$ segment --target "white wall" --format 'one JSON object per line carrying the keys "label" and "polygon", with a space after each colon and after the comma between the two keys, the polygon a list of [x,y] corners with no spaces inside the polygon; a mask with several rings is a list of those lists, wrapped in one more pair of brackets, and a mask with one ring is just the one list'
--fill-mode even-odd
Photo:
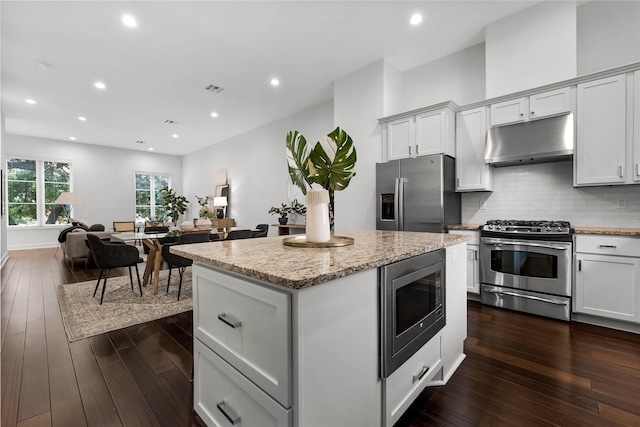
{"label": "white wall", "polygon": [[[282,202],[289,203],[295,196],[304,204],[304,196],[290,184],[286,160],[286,135],[289,130],[297,130],[305,136],[308,144],[314,145],[320,137],[333,131],[333,107],[331,101],[315,107],[190,154],[183,157],[184,193],[190,201],[189,217],[196,217],[199,209],[195,196],[203,196],[211,193],[211,176],[216,171],[226,168],[230,190],[230,204],[227,217],[236,219],[236,226],[253,227],[260,223],[272,224],[277,222],[277,217],[267,214],[270,206],[279,206]],[[278,233],[270,226],[269,235],[275,235]],[[304,223],[304,218],[295,222]]]}
{"label": "white wall", "polygon": [[592,1],[580,6],[577,13],[578,18],[577,25],[577,67],[578,75],[584,75],[626,64],[640,61],[640,1]]}
{"label": "white wall", "polygon": [[[640,228],[640,185],[584,187],[573,188],[572,161],[494,168],[494,192],[467,193],[463,197],[462,222],[480,224],[492,219],[528,219],[569,220],[573,225],[588,226],[631,227]],[[618,198],[626,198],[626,209],[620,209],[615,206]]]}
{"label": "white wall", "polygon": [[[101,223],[108,229],[112,228],[112,221],[135,220],[135,199],[134,176],[135,172],[148,172],[170,174],[173,188],[180,194],[182,190],[182,166],[180,157],[131,150],[127,150],[70,142],[7,134],[5,137],[3,165],[6,157],[25,157],[46,160],[57,160],[72,162],[72,187],[84,203],[73,207],[72,217],[84,219],[92,223]],[[7,232],[7,244],[9,250],[56,246],[58,236],[61,226],[47,226],[49,227],[9,228]]]}
{"label": "white wall", "polygon": [[491,98],[576,77],[577,73],[576,22],[576,3],[572,1],[545,2],[486,26],[486,97]]}
{"label": "white wall", "polygon": [[485,44],[482,43],[464,50],[404,72],[402,78],[402,101],[400,111],[394,111],[397,113],[452,100],[457,104],[461,105],[485,99]]}

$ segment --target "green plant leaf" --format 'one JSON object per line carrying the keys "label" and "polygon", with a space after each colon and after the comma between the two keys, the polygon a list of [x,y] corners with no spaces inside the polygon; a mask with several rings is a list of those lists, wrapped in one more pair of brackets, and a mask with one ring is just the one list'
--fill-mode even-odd
{"label": "green plant leaf", "polygon": [[312,164],[309,169],[314,172],[311,177],[312,181],[319,184],[324,188],[336,191],[340,191],[346,188],[349,184],[352,177],[355,176],[355,165],[357,158],[356,151],[350,136],[338,126],[335,130],[319,141],[316,144],[310,154],[309,159]]}
{"label": "green plant leaf", "polygon": [[308,163],[309,155],[311,150],[302,134],[297,131],[288,131],[286,139],[287,155],[288,171],[293,183],[299,187],[305,196],[307,192],[307,186],[311,186],[312,182],[309,178],[309,168]]}

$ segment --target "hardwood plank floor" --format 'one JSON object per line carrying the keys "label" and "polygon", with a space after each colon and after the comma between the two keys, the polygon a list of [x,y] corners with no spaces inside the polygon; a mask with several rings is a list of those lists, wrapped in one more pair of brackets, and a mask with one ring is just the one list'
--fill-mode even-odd
{"label": "hardwood plank floor", "polygon": [[[189,312],[68,344],[54,291],[57,284],[97,279],[98,270],[87,269],[80,263],[70,266],[63,261],[61,251],[47,250],[11,251],[1,274],[2,296],[2,426],[187,426],[192,362],[192,316]],[[571,324],[489,307],[470,301],[468,312],[468,337],[465,343],[466,359],[446,386],[425,390],[397,423],[397,427],[418,426],[640,426],[640,335],[576,323]],[[123,269],[116,274],[128,275],[127,269]]]}

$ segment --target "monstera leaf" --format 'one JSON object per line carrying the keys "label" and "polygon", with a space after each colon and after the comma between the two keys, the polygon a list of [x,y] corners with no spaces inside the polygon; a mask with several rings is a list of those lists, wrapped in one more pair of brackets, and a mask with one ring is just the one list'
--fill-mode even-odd
{"label": "monstera leaf", "polygon": [[312,183],[309,170],[309,157],[311,150],[302,134],[297,131],[288,131],[286,139],[288,171],[293,183],[299,187],[305,196],[307,192],[307,186],[310,186]]}
{"label": "monstera leaf", "polygon": [[355,174],[355,165],[357,158],[356,151],[350,136],[338,126],[335,130],[317,142],[309,157],[310,162],[309,171],[312,181],[319,184],[325,189],[335,191],[340,191],[344,189],[348,186],[351,179]]}

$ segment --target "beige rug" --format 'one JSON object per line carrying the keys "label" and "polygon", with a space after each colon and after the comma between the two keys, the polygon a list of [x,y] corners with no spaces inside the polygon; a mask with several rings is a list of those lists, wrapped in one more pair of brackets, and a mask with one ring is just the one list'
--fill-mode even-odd
{"label": "beige rug", "polygon": [[191,268],[188,268],[184,275],[180,298],[177,302],[179,276],[177,270],[173,269],[170,289],[167,295],[166,290],[168,270],[160,271],[158,295],[151,295],[151,284],[141,288],[143,294],[141,298],[134,271],[134,291],[130,287],[129,276],[110,277],[107,282],[103,304],[99,305],[102,281],[95,297],[92,297],[95,287],[96,281],[58,285],[57,290],[59,304],[67,336],[70,342],[111,331],[169,316],[191,310],[192,304]]}

